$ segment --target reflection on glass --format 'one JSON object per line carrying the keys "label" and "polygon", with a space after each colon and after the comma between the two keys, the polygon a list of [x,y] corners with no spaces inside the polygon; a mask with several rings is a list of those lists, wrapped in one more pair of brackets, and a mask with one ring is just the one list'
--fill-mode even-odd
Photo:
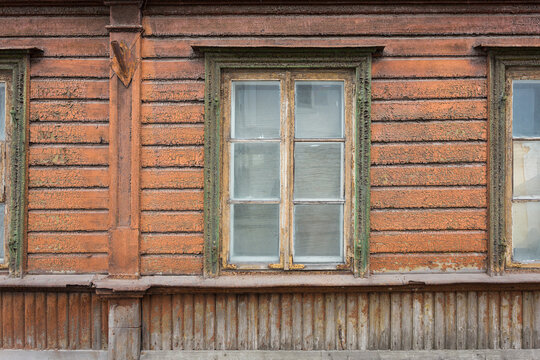
{"label": "reflection on glass", "polygon": [[231,157],[233,173],[231,177],[231,197],[234,199],[279,199],[280,195],[280,164],[279,143],[235,143],[231,144]]}
{"label": "reflection on glass", "polygon": [[513,194],[515,197],[522,196],[540,195],[540,142],[532,141],[518,141],[514,140],[513,159]]}
{"label": "reflection on glass", "polygon": [[540,136],[540,81],[536,80],[513,80],[513,91],[512,108],[513,116],[512,125],[514,137],[536,137]]}
{"label": "reflection on glass", "polygon": [[342,149],[343,145],[340,143],[296,143],[294,157],[294,199],[341,199],[343,195],[342,184]]}
{"label": "reflection on glass", "polygon": [[236,204],[231,206],[231,249],[230,262],[255,261],[279,262],[279,204]]}
{"label": "reflection on glass", "polygon": [[343,205],[320,205],[294,205],[294,261],[299,262],[342,262],[342,235],[343,213]]}
{"label": "reflection on glass", "polygon": [[233,98],[232,123],[232,137],[240,139],[279,138],[280,134],[280,81],[234,81],[232,94]]}
{"label": "reflection on glass", "polygon": [[297,81],[295,93],[295,138],[341,138],[343,135],[343,93],[344,91],[343,82],[329,81]]}
{"label": "reflection on glass", "polygon": [[540,260],[540,202],[528,202],[524,203],[512,203],[512,234],[513,256],[513,260],[517,262],[530,262]]}

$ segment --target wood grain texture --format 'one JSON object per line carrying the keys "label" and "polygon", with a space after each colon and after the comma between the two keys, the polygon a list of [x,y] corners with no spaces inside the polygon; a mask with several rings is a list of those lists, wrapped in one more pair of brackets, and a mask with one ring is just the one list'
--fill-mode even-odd
{"label": "wood grain texture", "polygon": [[107,339],[107,324],[103,327],[90,320],[94,318],[100,318],[108,314],[107,301],[97,297],[94,293],[52,292],[13,292],[5,291],[0,295],[1,301],[0,320],[2,324],[2,349],[56,349],[60,350],[71,349],[90,349],[99,350],[106,349],[106,342],[102,342],[102,339]]}
{"label": "wood grain texture", "polygon": [[[538,313],[537,301],[531,292],[500,292],[502,301],[490,303],[490,299],[498,298],[499,292],[454,291],[436,292],[398,292],[340,293],[248,293],[162,294],[146,295],[143,302],[143,340],[143,350],[170,350],[175,347],[168,337],[183,330],[185,344],[192,350],[219,349],[222,345],[231,350],[246,349],[262,350],[268,348],[306,350],[314,349],[327,350],[355,350],[369,348],[373,350],[383,350],[477,349],[482,347],[481,338],[487,339],[487,332],[483,335],[481,323],[487,319],[486,315],[494,310],[508,319],[491,325],[501,347],[525,348],[522,338],[526,326],[531,326],[531,331],[537,331],[536,326],[528,320],[520,317],[519,306],[525,297],[530,304],[527,316],[534,317]],[[184,323],[184,327],[179,331],[177,324]],[[221,335],[217,328],[226,329]],[[510,337],[505,340],[505,331]],[[150,320],[150,327],[144,324]],[[491,349],[501,348],[497,345]]]}

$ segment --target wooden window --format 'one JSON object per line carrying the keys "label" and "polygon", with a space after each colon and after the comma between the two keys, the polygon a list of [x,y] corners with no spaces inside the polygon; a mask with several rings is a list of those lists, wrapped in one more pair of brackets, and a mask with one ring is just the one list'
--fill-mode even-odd
{"label": "wooden window", "polygon": [[489,48],[490,78],[490,114],[489,143],[490,147],[489,172],[490,224],[490,264],[489,268],[492,273],[499,273],[519,268],[532,269],[540,269],[540,78],[540,50],[528,48],[524,49]]}
{"label": "wooden window", "polygon": [[351,214],[354,154],[353,150],[352,117],[353,71],[294,71],[224,71],[223,76],[222,114],[223,118],[222,151],[223,166],[222,171],[222,259],[224,268],[251,269],[279,268],[284,269],[334,268],[343,266],[350,256]]}
{"label": "wooden window", "polygon": [[26,163],[28,107],[27,100],[29,56],[38,49],[0,50],[0,269],[6,269],[13,275],[20,275],[23,271],[23,259],[26,205],[25,197],[26,191]]}
{"label": "wooden window", "polygon": [[370,97],[369,86],[372,48],[338,49],[239,49],[200,48],[206,55],[205,158],[205,274],[215,276],[223,269],[268,271],[289,270],[325,270],[334,269],[353,272],[358,275],[366,274],[369,225],[369,109]]}

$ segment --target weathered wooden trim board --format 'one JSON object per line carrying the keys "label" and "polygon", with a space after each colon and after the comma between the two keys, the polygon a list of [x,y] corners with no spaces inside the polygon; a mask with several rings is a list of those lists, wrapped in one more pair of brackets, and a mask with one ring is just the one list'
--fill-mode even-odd
{"label": "weathered wooden trim board", "polygon": [[231,360],[268,360],[272,359],[287,360],[315,360],[319,359],[338,360],[360,359],[379,360],[410,359],[434,360],[439,359],[443,360],[456,359],[488,359],[492,360],[501,359],[512,359],[516,360],[523,359],[540,359],[540,350],[443,350],[439,351],[142,351],[140,360],[169,360],[176,359],[205,360],[209,359],[216,360],[224,359]]}
{"label": "weathered wooden trim board", "polygon": [[94,350],[43,350],[39,351],[29,350],[0,350],[0,360],[54,360],[107,360],[107,351],[102,350],[98,351]]}

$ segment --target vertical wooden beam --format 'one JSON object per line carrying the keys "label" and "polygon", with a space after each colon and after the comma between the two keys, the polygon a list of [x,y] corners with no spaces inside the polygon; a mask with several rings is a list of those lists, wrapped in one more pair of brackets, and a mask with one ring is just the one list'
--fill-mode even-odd
{"label": "vertical wooden beam", "polygon": [[122,359],[129,360],[138,360],[140,356],[141,342],[141,303],[140,298],[125,298],[109,297],[109,332],[108,355],[108,360],[118,360]]}
{"label": "vertical wooden beam", "polygon": [[141,35],[142,30],[141,19],[141,1],[117,0],[105,2],[110,6],[110,23],[108,27],[111,46],[111,69],[109,109],[110,133],[110,195],[109,224],[110,231],[109,244],[109,275],[113,277],[138,277],[140,272],[139,249],[139,219],[140,129]]}

